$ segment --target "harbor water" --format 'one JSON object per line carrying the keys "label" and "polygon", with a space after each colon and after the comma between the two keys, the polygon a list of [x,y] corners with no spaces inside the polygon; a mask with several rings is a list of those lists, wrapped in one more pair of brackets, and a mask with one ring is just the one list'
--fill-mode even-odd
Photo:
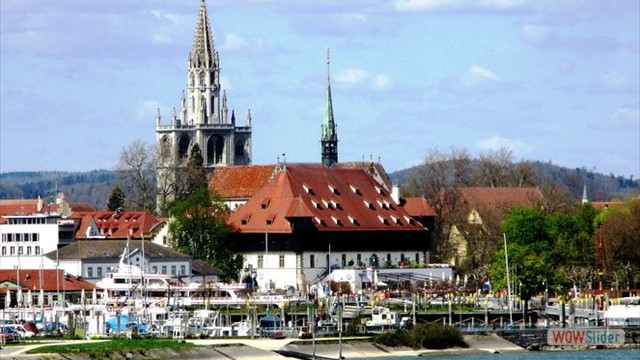
{"label": "harbor water", "polygon": [[522,359],[529,360],[539,359],[560,360],[602,360],[603,358],[619,360],[636,360],[640,359],[640,350],[636,349],[609,349],[605,350],[567,350],[549,351],[527,352],[507,352],[496,354],[489,353],[450,354],[435,353],[432,355],[392,357],[363,358],[360,360],[415,360],[419,359],[446,360],[518,360]]}

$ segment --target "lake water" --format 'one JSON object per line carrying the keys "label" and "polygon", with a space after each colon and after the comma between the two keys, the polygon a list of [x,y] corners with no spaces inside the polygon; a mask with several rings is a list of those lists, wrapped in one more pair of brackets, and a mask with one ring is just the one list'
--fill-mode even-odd
{"label": "lake water", "polygon": [[640,350],[634,349],[624,349],[622,350],[563,350],[559,351],[519,352],[507,352],[499,354],[480,354],[476,353],[472,354],[456,355],[431,355],[420,357],[415,356],[397,357],[371,358],[371,360],[425,360],[429,359],[438,360],[514,360],[526,359],[573,360],[603,360],[603,358],[611,360],[640,360]]}

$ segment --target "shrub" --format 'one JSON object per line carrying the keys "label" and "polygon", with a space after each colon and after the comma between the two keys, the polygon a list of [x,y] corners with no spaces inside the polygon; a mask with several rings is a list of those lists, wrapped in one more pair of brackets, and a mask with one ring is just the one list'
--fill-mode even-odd
{"label": "shrub", "polygon": [[439,324],[418,324],[412,330],[403,329],[399,329],[392,333],[385,333],[378,335],[374,338],[374,342],[386,346],[392,347],[405,346],[414,348],[443,349],[453,347],[465,347],[469,346],[464,341],[461,334],[456,328]]}

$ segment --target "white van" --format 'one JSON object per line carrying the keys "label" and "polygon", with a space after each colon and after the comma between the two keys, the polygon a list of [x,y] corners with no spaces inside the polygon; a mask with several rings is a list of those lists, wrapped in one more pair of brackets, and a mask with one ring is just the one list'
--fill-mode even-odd
{"label": "white van", "polygon": [[30,338],[36,335],[35,334],[35,333],[26,329],[23,325],[19,324],[5,324],[4,327],[7,327],[12,329],[16,331],[21,338]]}

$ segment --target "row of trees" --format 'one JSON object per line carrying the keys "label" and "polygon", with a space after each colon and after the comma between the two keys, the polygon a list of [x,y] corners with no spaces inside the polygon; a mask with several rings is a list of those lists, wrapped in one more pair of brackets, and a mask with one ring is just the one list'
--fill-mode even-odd
{"label": "row of trees", "polygon": [[[626,288],[640,285],[640,279],[631,275],[633,270],[640,274],[640,200],[629,200],[624,205],[599,212],[590,205],[582,205],[567,187],[537,176],[531,163],[525,161],[514,164],[512,152],[508,148],[482,154],[479,159],[473,159],[466,150],[455,149],[448,153],[432,150],[426,157],[424,163],[416,168],[403,188],[403,194],[410,196],[424,196],[434,209],[437,215],[432,235],[432,260],[445,263],[456,254],[458,244],[453,241],[452,228],[462,229],[467,237],[468,256],[458,266],[458,270],[482,279],[490,279],[496,288],[506,288],[503,236],[507,236],[512,273],[524,299],[528,299],[546,287],[564,293],[572,287],[589,288],[596,279],[596,246],[601,225],[607,258],[600,262],[608,264],[608,286]],[[543,195],[542,202],[532,209],[505,209],[497,208],[483,209],[481,227],[468,225],[468,207],[462,198],[462,187],[537,187]]]}
{"label": "row of trees", "polygon": [[157,184],[156,176],[158,155],[156,148],[141,141],[135,141],[123,150],[116,168],[117,176],[116,184],[106,206],[113,211],[120,207],[127,210],[141,210],[170,217],[169,230],[169,244],[174,249],[190,255],[194,258],[203,260],[222,271],[224,281],[235,280],[242,266],[242,256],[232,252],[228,237],[230,231],[227,220],[229,212],[216,194],[212,194],[208,188],[208,180],[200,147],[197,143],[192,146],[186,165],[181,167],[166,167],[161,173],[162,177],[161,186]]}

